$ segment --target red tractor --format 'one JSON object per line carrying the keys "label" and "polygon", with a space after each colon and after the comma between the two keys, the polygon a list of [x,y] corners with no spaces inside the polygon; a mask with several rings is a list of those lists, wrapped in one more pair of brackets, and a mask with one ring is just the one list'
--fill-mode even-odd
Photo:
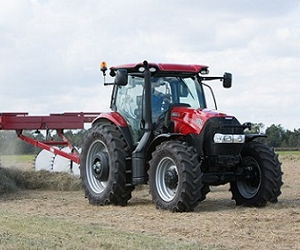
{"label": "red tractor", "polygon": [[[99,205],[112,204],[125,206],[131,197],[131,193],[136,185],[149,183],[153,200],[158,208],[181,212],[193,210],[199,202],[205,199],[211,185],[222,185],[230,182],[230,190],[237,205],[256,206],[265,206],[267,202],[277,202],[277,198],[281,193],[282,178],[281,165],[273,150],[254,139],[264,136],[260,134],[248,134],[243,131],[252,127],[250,123],[240,124],[235,117],[207,109],[206,99],[203,88],[205,81],[218,79],[222,81],[225,88],[231,88],[231,73],[226,73],[221,77],[207,76],[208,66],[197,65],[156,64],[145,62],[141,63],[125,65],[110,68],[110,74],[114,79],[114,83],[104,83],[113,86],[111,105],[112,112],[100,115],[93,123],[85,140],[82,151],[80,169],[86,196],[92,204]],[[104,76],[107,69],[104,64],[102,69]]]}

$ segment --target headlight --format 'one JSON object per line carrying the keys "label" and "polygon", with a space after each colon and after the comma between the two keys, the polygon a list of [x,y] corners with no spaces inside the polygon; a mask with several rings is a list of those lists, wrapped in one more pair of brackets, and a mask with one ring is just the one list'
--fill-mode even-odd
{"label": "headlight", "polygon": [[245,141],[245,135],[233,135],[233,143],[244,143]]}
{"label": "headlight", "polygon": [[245,135],[240,135],[224,134],[216,133],[214,136],[213,141],[214,139],[214,143],[244,143],[245,141]]}
{"label": "headlight", "polygon": [[145,70],[145,68],[143,67],[139,67],[138,70],[140,72],[144,72]]}

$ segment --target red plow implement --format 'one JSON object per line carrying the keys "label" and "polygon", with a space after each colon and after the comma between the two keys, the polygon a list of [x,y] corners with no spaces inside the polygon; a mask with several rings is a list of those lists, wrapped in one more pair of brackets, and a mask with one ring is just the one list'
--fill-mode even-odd
{"label": "red plow implement", "polygon": [[[80,163],[80,157],[78,152],[68,139],[64,135],[64,130],[79,129],[83,129],[85,123],[90,123],[101,113],[88,113],[80,112],[78,113],[73,113],[51,114],[48,116],[29,116],[28,113],[0,113],[0,130],[15,130],[19,138],[24,141],[37,147],[47,150],[56,155],[59,155],[68,159],[78,164]],[[60,140],[53,140],[51,139],[43,141],[38,140],[27,136],[22,133],[26,130],[34,130],[38,131],[43,130],[47,131],[47,135],[49,131],[56,131],[58,136],[59,136]],[[71,148],[71,153],[65,152],[55,146],[62,146]]]}

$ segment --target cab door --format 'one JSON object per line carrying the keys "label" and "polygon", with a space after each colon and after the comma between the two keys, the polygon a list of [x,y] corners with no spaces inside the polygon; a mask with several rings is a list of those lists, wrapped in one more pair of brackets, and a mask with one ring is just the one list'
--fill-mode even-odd
{"label": "cab door", "polygon": [[136,144],[140,139],[143,133],[141,127],[143,101],[144,83],[144,79],[140,77],[130,76],[129,74],[128,79],[128,84],[125,86],[116,86],[116,90],[114,101],[114,110],[120,113],[124,117],[128,124],[131,132],[134,144]]}

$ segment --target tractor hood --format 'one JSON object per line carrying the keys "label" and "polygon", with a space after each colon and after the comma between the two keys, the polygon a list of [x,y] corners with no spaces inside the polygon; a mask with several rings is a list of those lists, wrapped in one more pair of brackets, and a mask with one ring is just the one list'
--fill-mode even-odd
{"label": "tractor hood", "polygon": [[200,134],[203,128],[209,119],[219,117],[219,118],[223,118],[227,120],[231,120],[235,118],[234,117],[219,112],[207,109],[195,109],[187,107],[174,107],[171,112],[170,117],[171,121],[175,122],[174,123],[174,132],[176,133],[180,133],[185,135],[188,134]]}

